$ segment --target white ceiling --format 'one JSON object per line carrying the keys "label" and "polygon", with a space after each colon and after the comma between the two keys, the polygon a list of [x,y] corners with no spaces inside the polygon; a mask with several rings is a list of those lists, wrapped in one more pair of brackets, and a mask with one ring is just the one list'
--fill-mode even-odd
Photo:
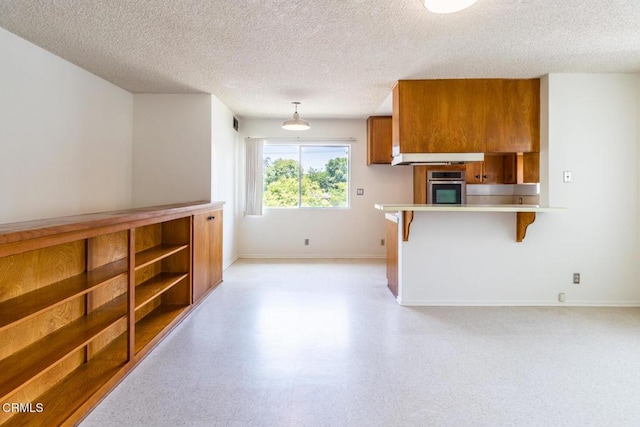
{"label": "white ceiling", "polygon": [[506,78],[531,78],[554,72],[640,72],[640,0],[480,0],[472,7],[456,14],[440,15],[429,13],[419,0],[164,0],[160,1],[102,0],[0,0],[0,26],[133,93],[214,93],[239,117],[276,117],[286,119],[292,114],[291,101],[302,101],[299,111],[302,118],[341,118],[364,117],[376,113],[398,79],[495,77]]}

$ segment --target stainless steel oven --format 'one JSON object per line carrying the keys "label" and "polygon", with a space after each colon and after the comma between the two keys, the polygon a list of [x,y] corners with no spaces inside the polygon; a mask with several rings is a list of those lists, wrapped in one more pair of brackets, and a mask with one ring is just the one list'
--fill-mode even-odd
{"label": "stainless steel oven", "polygon": [[444,171],[430,170],[427,176],[427,204],[466,204],[466,175],[465,171],[458,171],[450,170]]}

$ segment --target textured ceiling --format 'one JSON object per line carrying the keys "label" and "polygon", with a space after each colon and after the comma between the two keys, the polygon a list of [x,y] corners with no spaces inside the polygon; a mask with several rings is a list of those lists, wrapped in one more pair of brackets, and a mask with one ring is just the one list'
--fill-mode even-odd
{"label": "textured ceiling", "polygon": [[640,72],[640,0],[480,0],[468,10],[448,15],[430,14],[419,0],[137,0],[0,0],[0,26],[133,93],[214,93],[239,117],[289,117],[292,112],[291,100],[302,101],[299,111],[303,118],[325,117],[338,118],[365,117],[376,112],[389,94],[394,82],[400,79],[496,77],[513,78],[537,77],[552,72]]}

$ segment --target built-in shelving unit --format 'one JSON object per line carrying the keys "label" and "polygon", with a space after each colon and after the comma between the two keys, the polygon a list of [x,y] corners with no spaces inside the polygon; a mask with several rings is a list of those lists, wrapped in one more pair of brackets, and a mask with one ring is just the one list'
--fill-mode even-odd
{"label": "built-in shelving unit", "polygon": [[[222,203],[192,203],[21,223],[0,225],[0,404],[9,404],[0,414],[0,424],[4,426],[73,424],[78,421],[192,309],[193,272],[211,268],[193,261],[193,217],[197,214],[221,208]],[[197,245],[220,245],[221,236],[216,236]]]}

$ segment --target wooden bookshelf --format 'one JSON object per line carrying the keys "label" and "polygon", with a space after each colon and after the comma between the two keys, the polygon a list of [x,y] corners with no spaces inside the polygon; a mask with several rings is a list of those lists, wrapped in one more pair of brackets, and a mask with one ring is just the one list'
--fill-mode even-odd
{"label": "wooden bookshelf", "polygon": [[[193,272],[212,267],[193,259],[193,216],[221,208],[222,203],[202,202],[155,207],[0,225],[0,403],[38,404],[44,409],[24,412],[0,413],[0,426],[39,425],[64,425],[76,423],[192,310]],[[212,236],[200,237],[199,244],[221,246],[221,230]]]}
{"label": "wooden bookshelf", "polygon": [[162,273],[146,281],[136,287],[135,298],[135,308],[137,310],[157,297],[170,288],[189,276],[185,273]]}
{"label": "wooden bookshelf", "polygon": [[126,337],[121,335],[89,361],[81,366],[61,382],[55,385],[37,399],[44,410],[40,413],[20,413],[15,415],[4,425],[12,427],[25,426],[32,426],[34,422],[34,415],[37,415],[39,425],[46,426],[53,426],[62,425],[77,413],[78,408],[83,406],[89,400],[109,382],[113,380],[125,367],[127,362],[126,343]]}
{"label": "wooden bookshelf", "polygon": [[170,326],[179,316],[185,312],[187,305],[160,305],[150,312],[136,323],[135,334],[135,350],[136,354],[140,352],[156,338],[161,331]]}
{"label": "wooden bookshelf", "polygon": [[136,270],[154,263],[172,255],[188,248],[188,245],[161,245],[154,247],[136,254]]}
{"label": "wooden bookshelf", "polygon": [[18,322],[27,320],[40,313],[81,295],[88,293],[112,280],[127,274],[127,259],[121,259],[85,273],[55,283],[0,303],[0,331]]}

